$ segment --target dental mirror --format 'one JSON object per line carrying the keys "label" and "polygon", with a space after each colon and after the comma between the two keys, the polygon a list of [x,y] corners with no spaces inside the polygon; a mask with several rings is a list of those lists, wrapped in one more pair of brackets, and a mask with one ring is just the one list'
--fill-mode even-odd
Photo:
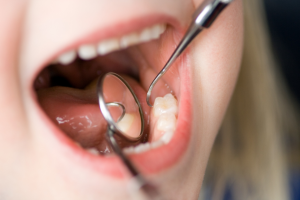
{"label": "dental mirror", "polygon": [[120,146],[120,142],[125,141],[132,145],[138,144],[143,135],[144,127],[144,119],[142,109],[138,99],[134,92],[127,82],[118,74],[111,72],[101,77],[98,81],[97,87],[99,106],[104,117],[108,124],[106,137],[115,152],[122,160],[132,175],[134,181],[138,184],[136,189],[144,191],[151,199],[155,199],[160,196],[157,188],[147,181],[131,162],[123,152]]}
{"label": "dental mirror", "polygon": [[98,95],[99,105],[102,113],[104,117],[107,122],[109,127],[117,136],[117,140],[121,139],[130,142],[134,143],[138,142],[141,138],[143,134],[144,128],[144,119],[142,109],[138,99],[132,89],[126,81],[119,75],[115,73],[111,72],[101,77],[98,82]]}

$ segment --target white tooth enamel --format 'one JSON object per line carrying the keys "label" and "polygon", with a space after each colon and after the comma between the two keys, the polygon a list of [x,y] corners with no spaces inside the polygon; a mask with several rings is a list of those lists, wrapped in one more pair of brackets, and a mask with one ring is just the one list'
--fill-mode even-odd
{"label": "white tooth enamel", "polygon": [[168,144],[172,138],[172,137],[174,133],[173,131],[168,131],[163,134],[163,135],[160,139],[160,141],[165,142],[163,143]]}
{"label": "white tooth enamel", "polygon": [[[156,25],[144,29],[138,33],[136,32],[129,34],[124,36],[119,39],[115,38],[106,40],[101,42],[97,45],[92,44],[88,44],[80,46],[77,51],[79,57],[84,60],[89,60],[95,58],[98,52],[99,55],[104,55],[117,50],[126,48],[133,45],[143,42],[146,42],[155,39],[159,38],[162,33],[166,30],[166,24],[156,24]],[[71,63],[75,60],[76,56],[76,50],[71,50],[61,55],[56,59],[51,62],[51,64],[61,63],[59,64],[67,65]]]}
{"label": "white tooth enamel", "polygon": [[119,41],[116,39],[110,39],[99,43],[98,46],[98,52],[100,55],[104,55],[116,50],[120,49]]}
{"label": "white tooth enamel", "polygon": [[158,24],[158,25],[153,26],[151,29],[152,34],[152,38],[155,39],[159,38],[159,37],[162,32],[161,33],[162,30],[161,25]]}
{"label": "white tooth enamel", "polygon": [[156,121],[155,128],[155,130],[152,136],[152,141],[160,141],[166,144],[170,141],[176,128],[177,118],[176,118],[178,111],[178,107],[176,98],[171,94],[167,94],[163,97],[157,97],[155,100],[153,110],[152,109],[154,121]]}
{"label": "white tooth enamel", "polygon": [[140,41],[142,42],[146,42],[151,40],[152,38],[152,33],[150,28],[147,28],[143,30],[140,35]]}
{"label": "white tooth enamel", "polygon": [[123,151],[125,154],[133,154],[135,152],[134,148],[136,148],[132,146],[130,147],[124,148]]}
{"label": "white tooth enamel", "polygon": [[172,94],[168,94],[163,97],[157,97],[155,100],[153,109],[155,118],[156,117],[158,117],[165,113],[171,113],[177,116],[178,110],[177,101],[173,95]]}
{"label": "white tooth enamel", "polygon": [[123,149],[123,152],[126,154],[137,154],[145,152],[151,149],[152,147],[150,143],[142,143],[134,147],[128,147]]}
{"label": "white tooth enamel", "polygon": [[126,113],[122,119],[117,123],[118,125],[118,127],[122,132],[127,133],[128,133],[128,132],[132,125],[134,121],[134,115],[130,114],[128,114]]}
{"label": "white tooth enamel", "polygon": [[150,144],[148,143],[144,143],[140,144],[134,148],[134,152],[137,154],[142,153],[149,150],[150,148]]}
{"label": "white tooth enamel", "polygon": [[78,52],[79,57],[84,60],[88,60],[96,57],[97,55],[96,47],[93,45],[83,45],[79,47]]}
{"label": "white tooth enamel", "polygon": [[151,149],[155,149],[163,145],[165,143],[163,141],[159,140],[151,143],[150,142]]}
{"label": "white tooth enamel", "polygon": [[[176,98],[172,94],[168,94],[163,97],[159,97],[155,99],[154,107],[152,112],[156,112],[156,116],[153,116],[155,125],[154,132],[151,138],[151,143],[142,143],[134,147],[128,147],[122,150],[126,154],[137,154],[145,152],[151,149],[154,149],[159,147],[170,142],[174,134],[176,128],[178,107]],[[120,122],[125,123],[120,125],[125,130],[129,130],[129,128],[133,122],[131,115],[127,118],[126,113],[124,117]]]}
{"label": "white tooth enamel", "polygon": [[164,33],[166,29],[166,25],[165,24],[161,24],[160,27],[160,34]]}
{"label": "white tooth enamel", "polygon": [[177,122],[175,115],[171,113],[166,113],[164,114],[163,114],[158,118],[156,126],[157,130],[165,132],[168,131],[175,131],[176,125],[176,120]]}
{"label": "white tooth enamel", "polygon": [[94,155],[99,155],[99,151],[95,148],[90,148],[85,150],[89,151],[88,152]]}
{"label": "white tooth enamel", "polygon": [[151,149],[155,149],[163,145],[168,143],[171,139],[173,134],[172,132],[167,132],[166,135],[168,136],[161,137],[164,139],[160,140],[150,143],[142,143],[134,147],[133,146],[124,148],[123,151],[126,155],[133,154],[139,154],[147,151]]}
{"label": "white tooth enamel", "polygon": [[57,60],[60,64],[67,65],[71,63],[75,60],[76,56],[76,54],[75,50],[71,50],[71,51],[66,52],[59,56]]}
{"label": "white tooth enamel", "polygon": [[120,40],[120,47],[122,48],[126,48],[132,45],[136,44],[140,42],[138,34],[134,33],[131,34],[123,36]]}

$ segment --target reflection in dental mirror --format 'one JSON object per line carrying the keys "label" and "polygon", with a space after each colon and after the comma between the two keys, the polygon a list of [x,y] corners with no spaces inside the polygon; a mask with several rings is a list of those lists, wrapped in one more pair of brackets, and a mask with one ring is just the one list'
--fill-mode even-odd
{"label": "reflection in dental mirror", "polygon": [[117,74],[113,73],[107,73],[99,80],[98,85],[98,91],[99,103],[101,111],[104,117],[108,123],[109,128],[115,133],[123,139],[134,142],[138,141],[141,137],[143,133],[144,125],[143,113],[139,102],[136,96],[133,91],[128,84],[122,77]]}

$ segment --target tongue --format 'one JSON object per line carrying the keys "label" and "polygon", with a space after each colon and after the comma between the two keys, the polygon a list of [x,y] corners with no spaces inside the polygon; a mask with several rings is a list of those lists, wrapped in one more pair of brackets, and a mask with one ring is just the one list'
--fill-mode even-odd
{"label": "tongue", "polygon": [[[66,87],[53,87],[40,90],[37,93],[40,104],[52,121],[64,132],[71,138],[85,148],[96,148],[101,153],[107,153],[111,151],[111,149],[105,139],[105,135],[107,128],[107,124],[100,111],[97,97],[96,88],[97,79],[84,89],[78,89]],[[132,88],[141,103],[144,114],[145,122],[149,121],[149,107],[147,106],[145,101],[146,97],[146,93],[144,90],[136,81],[129,77],[123,76]],[[120,91],[117,91],[115,86],[112,84],[105,87],[107,88],[104,92],[105,99],[112,97],[120,96]],[[112,115],[120,116],[121,109],[117,107],[110,109]],[[129,117],[125,117],[127,121],[123,120],[127,123]],[[126,112],[131,109],[127,108]],[[148,129],[146,124],[145,130]],[[147,138],[143,138],[144,142]],[[147,132],[144,136],[147,137]],[[108,99],[107,102],[111,102]],[[120,144],[121,146],[126,144]]]}

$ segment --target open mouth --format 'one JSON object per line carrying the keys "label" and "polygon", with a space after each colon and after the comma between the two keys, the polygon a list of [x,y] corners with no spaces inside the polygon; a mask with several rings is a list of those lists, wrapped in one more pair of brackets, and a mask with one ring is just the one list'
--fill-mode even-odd
{"label": "open mouth", "polygon": [[[117,177],[124,177],[124,166],[113,152],[110,146],[105,139],[107,125],[100,112],[98,102],[96,84],[98,77],[108,72],[115,72],[124,77],[131,86],[138,97],[143,109],[146,124],[144,136],[139,144],[129,148],[124,143],[124,151],[142,173],[149,174],[157,173],[177,163],[185,152],[189,143],[191,123],[191,112],[190,83],[187,53],[183,54],[164,76],[162,81],[157,84],[152,94],[153,108],[148,107],[146,101],[146,92],[151,82],[162,67],[178,43],[178,39],[182,36],[181,28],[171,21],[159,19],[151,24],[137,23],[140,24],[122,34],[114,33],[104,38],[93,40],[77,40],[89,42],[76,42],[63,50],[59,50],[56,55],[52,55],[50,61],[40,71],[33,84],[39,105],[46,115],[48,123],[52,128],[54,133],[69,153],[70,157],[100,172]],[[122,126],[125,130],[131,123],[129,117]]]}

